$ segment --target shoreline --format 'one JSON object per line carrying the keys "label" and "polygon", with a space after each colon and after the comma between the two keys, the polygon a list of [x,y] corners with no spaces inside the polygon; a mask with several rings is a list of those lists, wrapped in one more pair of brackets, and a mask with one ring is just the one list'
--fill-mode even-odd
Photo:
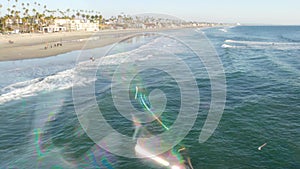
{"label": "shoreline", "polygon": [[[0,35],[0,62],[9,61],[38,58],[42,58],[54,56],[82,49],[87,41],[91,39],[96,41],[86,49],[98,48],[110,45],[120,41],[126,37],[137,33],[150,32],[157,32],[167,30],[174,30],[169,28],[167,29],[148,29],[144,30],[140,29],[116,30],[105,30],[97,32],[65,32],[49,33],[41,34],[43,33],[27,34],[20,34],[4,35]],[[176,28],[179,29],[185,29],[183,28]]]}

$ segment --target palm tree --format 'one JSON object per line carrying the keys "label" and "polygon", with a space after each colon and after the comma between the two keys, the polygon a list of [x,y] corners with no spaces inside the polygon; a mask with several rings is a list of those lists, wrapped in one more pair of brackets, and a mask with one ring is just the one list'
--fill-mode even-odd
{"label": "palm tree", "polygon": [[15,8],[17,8],[18,2],[18,0],[15,0],[15,4],[16,2],[15,6],[14,4]]}
{"label": "palm tree", "polygon": [[32,16],[30,25],[31,29],[33,28],[33,24],[35,24],[35,18],[36,20],[35,14],[37,10],[34,8],[32,9],[33,15],[34,16]]}
{"label": "palm tree", "polygon": [[51,25],[54,21],[55,17],[52,15],[50,15],[50,19]]}
{"label": "palm tree", "polygon": [[88,20],[90,19],[90,15],[87,14],[86,17],[87,21]]}
{"label": "palm tree", "polygon": [[15,16],[14,18],[15,10],[12,10],[10,11],[12,20],[12,25],[14,25],[15,19],[14,20]]}
{"label": "palm tree", "polygon": [[2,32],[4,29],[4,28],[3,25],[4,27],[3,18],[1,16],[1,10],[3,6],[4,5],[0,4],[0,22],[1,28],[0,26]]}
{"label": "palm tree", "polygon": [[47,10],[47,6],[45,4],[43,7],[43,14],[46,14]]}
{"label": "palm tree", "polygon": [[[11,0],[7,0],[8,2],[8,9],[10,5],[10,3],[9,5],[10,1]],[[10,12],[11,11],[8,11],[8,16]]]}
{"label": "palm tree", "polygon": [[20,29],[20,24],[19,26],[20,20],[20,11],[15,11],[15,17],[18,29],[19,31]]}
{"label": "palm tree", "polygon": [[77,12],[76,15],[78,18],[79,19],[80,14],[81,16],[80,12]]}
{"label": "palm tree", "polygon": [[97,15],[95,15],[95,20],[98,21],[99,16]]}
{"label": "palm tree", "polygon": [[27,31],[30,31],[28,30],[29,28],[29,23],[28,22],[30,18],[29,11],[29,9],[27,8],[25,9],[26,21]]}
{"label": "palm tree", "polygon": [[66,16],[64,11],[59,11],[62,16],[62,18],[66,19]]}
{"label": "palm tree", "polygon": [[12,7],[14,12],[12,13],[11,11],[11,13],[13,16],[16,10],[16,5],[13,5]]}
{"label": "palm tree", "polygon": [[10,8],[7,8],[8,14],[8,16],[11,10]]}
{"label": "palm tree", "polygon": [[40,12],[36,12],[36,16],[40,26],[42,23],[42,25],[45,23],[44,20],[45,22],[44,18],[45,20],[44,16],[46,15],[42,14],[38,13]]}
{"label": "palm tree", "polygon": [[2,27],[2,31],[5,31],[6,26],[6,22],[9,18],[9,15],[5,15],[5,16],[1,18]]}
{"label": "palm tree", "polygon": [[25,24],[27,21],[27,17],[22,17],[23,29],[22,27],[23,32],[25,28]]}
{"label": "palm tree", "polygon": [[26,8],[25,10],[25,14],[28,15],[29,13],[29,9]]}
{"label": "palm tree", "polygon": [[100,24],[102,24],[103,20],[103,16],[101,15],[100,14],[99,19]]}
{"label": "palm tree", "polygon": [[56,9],[56,11],[55,11],[57,16],[59,16],[60,10],[61,9]]}
{"label": "palm tree", "polygon": [[66,12],[69,18],[70,18],[70,9],[67,9]]}
{"label": "palm tree", "polygon": [[25,3],[21,3],[22,8],[23,12],[22,10],[23,14],[26,8],[24,7],[25,5]]}
{"label": "palm tree", "polygon": [[3,6],[4,5],[0,4],[0,18],[1,16],[1,10]]}

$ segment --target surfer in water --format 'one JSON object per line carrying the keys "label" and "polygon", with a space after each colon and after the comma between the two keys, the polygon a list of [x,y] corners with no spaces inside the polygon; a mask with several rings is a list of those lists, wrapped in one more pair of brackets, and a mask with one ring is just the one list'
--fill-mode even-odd
{"label": "surfer in water", "polygon": [[94,62],[95,60],[96,59],[92,56],[91,55],[90,60]]}

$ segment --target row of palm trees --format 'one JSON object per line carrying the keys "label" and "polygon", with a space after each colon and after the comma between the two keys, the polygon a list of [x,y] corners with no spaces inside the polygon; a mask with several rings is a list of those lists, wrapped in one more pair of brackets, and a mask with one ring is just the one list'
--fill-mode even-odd
{"label": "row of palm trees", "polygon": [[53,23],[55,18],[82,19],[89,20],[92,22],[98,21],[102,22],[103,18],[100,12],[92,10],[72,9],[64,9],[66,10],[56,9],[54,10],[48,9],[47,5],[43,5],[35,1],[33,4],[21,2],[21,3],[17,0],[7,0],[7,4],[6,11],[8,12],[1,13],[3,11],[4,5],[0,4],[0,31],[4,32],[6,31],[10,31],[14,29],[18,29],[24,32],[36,31],[40,26],[47,26]]}

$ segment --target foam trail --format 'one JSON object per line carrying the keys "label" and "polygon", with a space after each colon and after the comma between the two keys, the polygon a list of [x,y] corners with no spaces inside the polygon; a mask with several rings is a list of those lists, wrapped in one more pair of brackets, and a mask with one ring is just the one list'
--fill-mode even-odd
{"label": "foam trail", "polygon": [[245,48],[245,46],[236,46],[225,44],[224,44],[220,47],[225,48]]}
{"label": "foam trail", "polygon": [[267,143],[265,143],[257,148],[259,149],[257,150],[261,150],[265,145],[266,147]]}

